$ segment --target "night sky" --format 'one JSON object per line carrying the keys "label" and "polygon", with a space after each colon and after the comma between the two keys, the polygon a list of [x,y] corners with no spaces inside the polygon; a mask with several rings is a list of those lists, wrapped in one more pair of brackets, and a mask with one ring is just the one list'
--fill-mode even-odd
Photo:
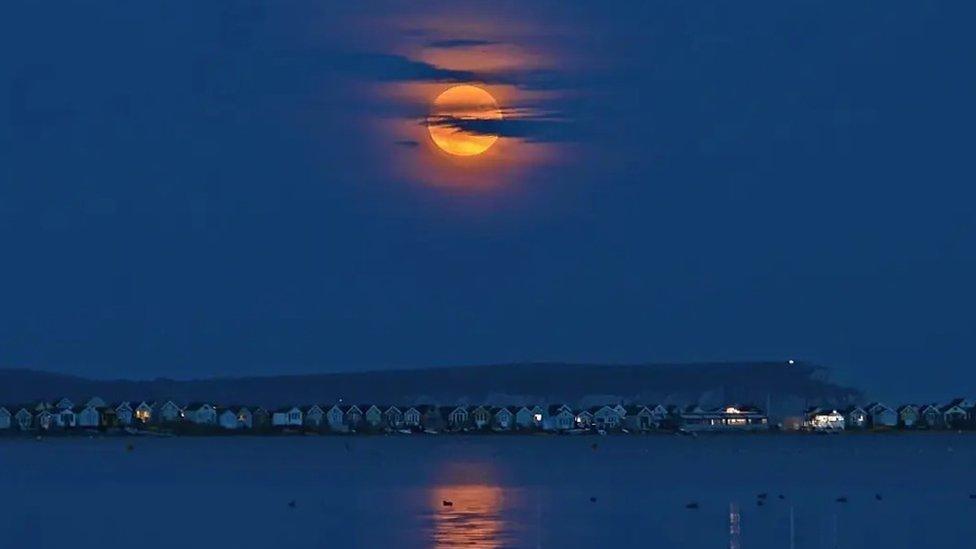
{"label": "night sky", "polygon": [[[13,0],[0,21],[0,328],[0,367],[27,367],[101,377],[252,375],[521,361],[643,362],[798,358],[833,366],[837,378],[879,395],[921,400],[975,394],[976,205],[973,142],[976,43],[971,37],[972,8],[964,3],[903,0],[879,3],[795,2],[511,2],[459,8],[453,3],[402,2],[106,1],[47,3]],[[425,126],[434,96],[458,83],[477,83],[497,99],[505,120],[457,129],[501,137],[486,153],[470,159],[453,158],[433,147]]]}

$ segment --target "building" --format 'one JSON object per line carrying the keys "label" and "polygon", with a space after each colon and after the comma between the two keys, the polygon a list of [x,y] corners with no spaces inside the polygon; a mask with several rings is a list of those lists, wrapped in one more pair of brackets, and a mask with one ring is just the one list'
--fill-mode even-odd
{"label": "building", "polygon": [[403,425],[408,428],[420,428],[422,424],[422,419],[423,415],[419,409],[415,407],[410,407],[404,412],[403,419]]}
{"label": "building", "polygon": [[862,408],[858,406],[850,406],[842,412],[845,418],[845,423],[846,429],[865,429],[868,425],[868,413]]}
{"label": "building", "polygon": [[873,402],[865,407],[871,427],[876,429],[881,428],[891,428],[898,426],[898,415],[895,410],[880,402]]}
{"label": "building", "polygon": [[898,426],[904,428],[914,428],[919,424],[920,418],[920,408],[911,404],[906,404],[901,406],[896,410],[898,417]]}
{"label": "building", "polygon": [[593,418],[593,426],[602,430],[616,430],[621,426],[622,418],[615,407],[605,406],[599,407],[591,407],[589,410]]}
{"label": "building", "polygon": [[192,402],[183,409],[183,419],[188,422],[199,425],[217,425],[217,410],[212,404],[203,402]]}
{"label": "building", "polygon": [[93,405],[89,404],[77,410],[75,422],[78,427],[93,428],[99,427],[101,423],[101,416],[98,408]]}
{"label": "building", "polygon": [[548,431],[565,431],[575,428],[575,412],[568,406],[564,404],[554,405],[549,406],[544,423],[544,429]]}
{"label": "building", "polygon": [[13,423],[13,417],[10,411],[4,406],[0,406],[0,430],[6,430],[11,428]]}
{"label": "building", "polygon": [[313,429],[319,429],[325,422],[325,412],[321,407],[315,404],[309,406],[305,406],[302,408],[303,418],[303,422],[305,426]]}
{"label": "building", "polygon": [[469,413],[464,406],[457,406],[455,407],[442,407],[441,412],[447,419],[448,426],[453,430],[459,430],[465,428],[467,425]]}
{"label": "building", "polygon": [[681,415],[682,428],[691,431],[755,431],[768,429],[768,419],[763,411],[753,406],[733,405],[714,410],[708,410],[696,405],[687,408]]}
{"label": "building", "polygon": [[383,412],[377,405],[362,405],[361,408],[365,410],[363,417],[366,426],[374,430],[380,429],[383,424]]}
{"label": "building", "polygon": [[383,417],[384,425],[389,429],[399,429],[403,427],[404,423],[404,413],[396,406],[389,406],[383,413]]}
{"label": "building", "polygon": [[943,414],[938,405],[934,404],[928,404],[921,406],[919,411],[920,419],[920,425],[930,429],[940,429],[945,427]]}
{"label": "building", "polygon": [[272,412],[271,419],[271,423],[272,427],[287,428],[295,428],[302,427],[303,423],[303,414],[301,409],[296,406],[290,406],[277,409]]}
{"label": "building", "polygon": [[965,406],[965,399],[955,399],[941,408],[943,416],[943,422],[946,428],[953,429],[962,429],[968,427],[969,423],[969,411]]}
{"label": "building", "polygon": [[504,431],[512,429],[514,422],[514,414],[506,407],[497,407],[492,409],[492,429],[498,431]]}
{"label": "building", "polygon": [[846,425],[846,419],[844,415],[837,410],[831,409],[812,408],[805,411],[804,428],[815,431],[832,432],[844,431]]}
{"label": "building", "polygon": [[473,409],[470,414],[470,419],[471,423],[475,429],[485,429],[491,424],[492,418],[492,412],[490,408],[481,404]]}

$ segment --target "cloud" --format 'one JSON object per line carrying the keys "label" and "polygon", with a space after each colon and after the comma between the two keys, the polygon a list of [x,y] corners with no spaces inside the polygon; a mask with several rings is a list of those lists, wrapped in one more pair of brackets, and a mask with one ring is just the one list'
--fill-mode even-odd
{"label": "cloud", "polygon": [[342,72],[377,81],[420,81],[459,82],[482,81],[481,77],[472,71],[445,69],[426,62],[412,60],[404,56],[391,54],[353,54],[338,57],[331,64],[333,68]]}
{"label": "cloud", "polygon": [[423,123],[440,127],[452,128],[456,130],[475,134],[514,138],[529,142],[562,142],[575,141],[580,138],[580,133],[574,124],[567,119],[553,115],[527,116],[516,118],[490,119],[467,119],[445,115],[427,118]]}
{"label": "cloud", "polygon": [[442,48],[446,49],[455,48],[462,48],[484,46],[490,46],[500,44],[498,41],[471,39],[446,39],[442,40],[436,40],[428,43],[427,46],[433,48]]}

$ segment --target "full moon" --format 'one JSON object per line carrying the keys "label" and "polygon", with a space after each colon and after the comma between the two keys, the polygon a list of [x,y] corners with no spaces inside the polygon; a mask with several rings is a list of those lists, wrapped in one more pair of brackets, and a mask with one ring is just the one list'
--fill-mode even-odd
{"label": "full moon", "polygon": [[494,98],[484,89],[471,85],[456,85],[442,92],[434,101],[432,112],[428,120],[428,131],[434,143],[442,150],[450,154],[460,156],[473,156],[483,153],[494,144],[499,136],[468,131],[452,126],[444,120],[502,120],[502,114]]}

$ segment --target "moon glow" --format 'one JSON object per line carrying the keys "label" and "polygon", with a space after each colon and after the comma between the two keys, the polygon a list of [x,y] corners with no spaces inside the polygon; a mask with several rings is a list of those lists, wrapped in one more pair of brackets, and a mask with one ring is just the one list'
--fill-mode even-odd
{"label": "moon glow", "polygon": [[442,92],[434,101],[432,112],[427,125],[431,138],[438,148],[449,154],[459,156],[473,156],[486,152],[497,140],[499,136],[469,131],[451,125],[451,121],[484,120],[502,120],[502,114],[495,99],[484,89],[471,85],[456,85]]}

